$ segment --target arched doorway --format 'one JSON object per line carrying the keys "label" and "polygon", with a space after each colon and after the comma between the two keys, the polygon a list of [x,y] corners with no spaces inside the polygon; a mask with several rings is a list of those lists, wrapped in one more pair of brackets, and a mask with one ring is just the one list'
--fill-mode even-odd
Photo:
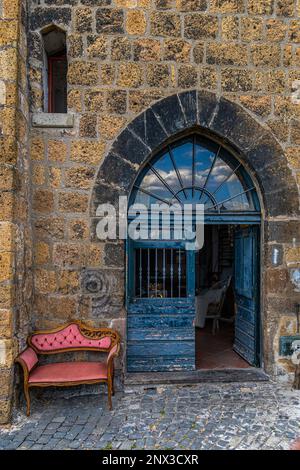
{"label": "arched doorway", "polygon": [[[194,208],[196,204],[204,204],[204,247],[199,251],[187,250],[185,241],[176,239],[175,218],[171,224],[170,236],[167,240],[162,234],[164,227],[161,218],[158,223],[160,234],[155,240],[151,238],[135,241],[128,239],[127,342],[127,370],[131,372],[185,370],[198,368],[239,367],[260,366],[259,272],[259,250],[261,214],[259,201],[254,183],[240,161],[226,148],[216,141],[196,133],[192,133],[165,146],[148,160],[139,173],[132,188],[129,205],[142,204],[150,209],[152,204],[162,203],[170,206],[175,203],[181,206],[188,203]],[[129,224],[132,219],[129,210]],[[213,353],[218,349],[218,356]]]}
{"label": "arched doorway", "polygon": [[[163,149],[167,142],[172,142],[182,135],[194,131],[205,134],[220,142],[236,157],[253,181],[257,182],[257,193],[260,197],[261,209],[261,269],[262,273],[260,302],[261,332],[261,368],[273,374],[277,374],[276,358],[278,343],[276,339],[280,331],[280,319],[282,315],[282,305],[291,304],[291,289],[288,269],[284,266],[279,271],[282,275],[278,278],[278,263],[282,259],[276,255],[284,252],[286,244],[291,244],[293,236],[297,236],[299,213],[299,195],[294,176],[289,168],[285,152],[270,129],[237,103],[203,90],[191,90],[166,97],[154,103],[133,119],[122,131],[111,144],[99,168],[90,201],[91,235],[93,240],[97,240],[96,227],[101,218],[97,214],[98,205],[109,203],[117,207],[120,196],[129,196],[138,176],[145,166],[151,155],[156,155],[158,150]],[[112,243],[108,240],[105,244],[109,253],[114,249],[118,254],[118,271],[115,270],[116,262],[107,255],[101,265],[91,272],[85,272],[83,278],[83,287],[89,282],[90,276],[100,278],[103,285],[109,286],[105,293],[105,303],[113,306],[112,321],[116,321],[120,332],[124,340],[124,357],[127,349],[126,331],[129,318],[123,300],[126,292],[128,305],[131,298],[125,285],[126,257],[129,264],[133,261],[128,255],[123,257],[124,244],[123,240]],[[91,308],[99,315],[98,304]],[[275,293],[280,297],[279,301],[273,299]],[[188,317],[188,308],[186,304],[184,311]]]}

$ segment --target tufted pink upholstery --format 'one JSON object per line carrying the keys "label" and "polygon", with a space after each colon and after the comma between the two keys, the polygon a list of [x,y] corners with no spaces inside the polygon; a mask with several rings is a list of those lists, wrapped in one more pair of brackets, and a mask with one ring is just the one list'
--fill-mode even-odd
{"label": "tufted pink upholstery", "polygon": [[53,363],[39,366],[30,374],[29,381],[30,384],[37,383],[56,383],[63,382],[61,383],[95,380],[107,378],[107,367],[105,363],[95,362],[81,362],[77,361],[75,362]]}
{"label": "tufted pink upholstery", "polygon": [[31,342],[34,347],[40,352],[44,352],[63,349],[68,349],[84,347],[85,348],[87,347],[103,349],[109,349],[111,344],[111,340],[108,336],[101,339],[90,339],[83,336],[77,324],[72,324],[67,327],[55,333],[36,334],[31,337]]}
{"label": "tufted pink upholstery", "polygon": [[27,367],[29,372],[31,371],[33,367],[37,364],[38,360],[38,357],[34,350],[30,347],[29,347],[21,353],[19,357],[21,359],[24,361]]}

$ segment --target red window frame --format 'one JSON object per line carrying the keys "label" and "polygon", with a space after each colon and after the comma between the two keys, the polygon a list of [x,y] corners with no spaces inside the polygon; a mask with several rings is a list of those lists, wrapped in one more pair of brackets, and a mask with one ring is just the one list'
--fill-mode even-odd
{"label": "red window frame", "polygon": [[54,113],[55,111],[54,103],[53,82],[53,64],[58,61],[66,61],[67,59],[66,54],[61,54],[63,55],[49,56],[48,59],[48,112],[50,113]]}

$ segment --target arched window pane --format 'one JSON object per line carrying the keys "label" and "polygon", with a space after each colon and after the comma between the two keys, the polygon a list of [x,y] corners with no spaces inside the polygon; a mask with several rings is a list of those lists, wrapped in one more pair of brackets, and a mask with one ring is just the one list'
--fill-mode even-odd
{"label": "arched window pane", "polygon": [[148,168],[136,188],[141,190],[136,192],[134,201],[149,206],[154,203],[166,202],[170,204],[179,203],[183,204],[187,203],[192,204],[203,203],[206,212],[247,211],[254,211],[253,194],[254,188],[249,186],[243,176],[243,170],[241,164],[223,148],[205,138],[194,136],[170,146],[159,156],[149,163]]}

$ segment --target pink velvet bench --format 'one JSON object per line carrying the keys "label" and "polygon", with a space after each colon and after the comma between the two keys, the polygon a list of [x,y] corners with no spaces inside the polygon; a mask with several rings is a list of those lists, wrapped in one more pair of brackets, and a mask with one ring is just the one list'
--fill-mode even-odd
{"label": "pink velvet bench", "polygon": [[[114,393],[114,357],[118,355],[120,346],[120,338],[117,332],[111,329],[105,328],[91,328],[78,321],[75,321],[51,331],[37,331],[27,338],[28,346],[15,360],[22,366],[24,377],[24,390],[27,406],[27,416],[30,416],[30,387],[37,387],[62,386],[70,386],[84,384],[107,383],[108,389],[108,397],[109,409],[112,410],[112,401],[111,397]],[[39,360],[38,355],[48,355],[73,351],[90,351],[107,352],[106,362],[79,361],[69,362],[59,362],[42,365],[38,365]]]}

